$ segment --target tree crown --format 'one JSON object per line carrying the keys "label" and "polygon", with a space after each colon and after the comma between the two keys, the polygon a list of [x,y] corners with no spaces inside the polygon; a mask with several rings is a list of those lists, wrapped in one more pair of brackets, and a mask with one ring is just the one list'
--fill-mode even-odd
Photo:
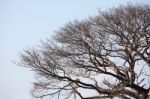
{"label": "tree crown", "polygon": [[[56,31],[56,35],[54,40],[47,40],[46,42],[42,42],[42,48],[28,49],[21,54],[21,65],[25,66],[31,69],[38,74],[38,81],[34,83],[33,96],[38,97],[45,97],[49,96],[54,97],[76,98],[87,99],[93,99],[110,98],[119,97],[125,99],[133,98],[138,99],[144,99],[149,98],[150,82],[149,84],[150,70],[150,5],[144,5],[140,6],[129,5],[111,9],[108,11],[100,11],[98,15],[82,21],[77,21],[71,22],[67,24],[63,27]],[[92,95],[88,95],[83,92],[83,90],[89,92],[89,91],[94,93]]]}

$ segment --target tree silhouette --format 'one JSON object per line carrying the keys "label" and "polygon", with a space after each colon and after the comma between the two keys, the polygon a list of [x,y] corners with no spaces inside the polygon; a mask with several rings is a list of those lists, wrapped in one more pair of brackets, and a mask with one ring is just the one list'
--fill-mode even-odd
{"label": "tree silhouette", "polygon": [[108,11],[100,11],[97,16],[91,17],[85,20],[79,21],[74,21],[67,24],[63,27],[58,30],[53,40],[47,40],[41,43],[41,47],[30,49],[25,50],[21,55],[21,65],[32,69],[37,75],[37,82],[34,83],[34,87],[32,91],[33,96],[38,98],[51,97],[55,98],[72,99],[103,99],[107,98],[112,99],[116,97],[123,99],[128,99],[132,98],[137,99],[146,99],[150,98],[150,81],[149,83],[150,75],[150,5],[128,5],[126,6],[121,6],[117,8],[113,8]]}

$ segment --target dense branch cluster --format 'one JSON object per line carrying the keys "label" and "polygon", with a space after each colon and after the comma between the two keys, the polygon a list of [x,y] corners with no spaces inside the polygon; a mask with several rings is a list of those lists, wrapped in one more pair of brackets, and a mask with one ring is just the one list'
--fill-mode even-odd
{"label": "dense branch cluster", "polygon": [[56,32],[55,40],[48,40],[42,43],[42,48],[29,49],[21,54],[21,65],[25,66],[30,68],[38,74],[37,78],[38,80],[34,84],[33,92],[33,96],[40,98],[47,97],[60,98],[69,99],[96,99],[113,98],[118,97],[122,99],[128,99],[132,98],[137,99],[146,99],[150,98],[150,81],[149,83],[150,75],[150,8],[148,5],[138,6],[129,5],[123,7],[110,9],[109,11],[100,11],[98,15],[94,17],[90,17],[88,20],[70,22]]}

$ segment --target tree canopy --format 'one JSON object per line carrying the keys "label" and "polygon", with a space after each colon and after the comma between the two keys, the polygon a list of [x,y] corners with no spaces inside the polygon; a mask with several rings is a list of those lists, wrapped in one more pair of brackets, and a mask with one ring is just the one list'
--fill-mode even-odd
{"label": "tree canopy", "polygon": [[77,21],[70,22],[58,30],[56,32],[54,39],[49,39],[42,42],[40,47],[28,49],[22,52],[20,59],[21,59],[21,65],[32,69],[37,75],[37,82],[35,82],[32,92],[33,96],[39,98],[44,98],[48,97],[64,99],[102,99],[107,98],[112,99],[116,97],[123,99],[128,99],[132,98],[137,99],[146,99],[150,98],[150,33],[150,5],[128,5],[126,6],[121,6],[104,11],[100,11],[97,15],[81,21]]}

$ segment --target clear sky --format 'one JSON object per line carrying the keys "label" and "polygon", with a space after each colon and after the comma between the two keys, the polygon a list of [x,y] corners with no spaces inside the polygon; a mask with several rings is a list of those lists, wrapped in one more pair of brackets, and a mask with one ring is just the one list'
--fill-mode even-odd
{"label": "clear sky", "polygon": [[98,13],[98,9],[102,9],[103,10],[109,8],[111,8],[120,4],[135,3],[142,4],[140,3],[146,4],[150,4],[150,0],[0,0],[0,99],[33,99],[30,94],[30,90],[32,87],[32,83],[34,80],[34,75],[30,70],[16,65],[12,62],[13,60],[17,61],[18,59],[18,52],[19,52],[28,47],[33,47],[40,43],[40,40],[43,40],[50,37],[50,36],[55,33],[52,32],[58,29],[62,26],[69,21],[72,21],[76,19],[83,19],[88,17],[89,16],[93,16]]}

